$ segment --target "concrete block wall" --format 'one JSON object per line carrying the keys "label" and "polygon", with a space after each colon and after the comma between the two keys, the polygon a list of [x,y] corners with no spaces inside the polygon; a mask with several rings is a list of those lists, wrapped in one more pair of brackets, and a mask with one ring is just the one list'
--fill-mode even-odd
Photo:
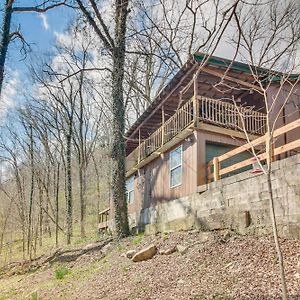
{"label": "concrete block wall", "polygon": [[[131,226],[140,229],[145,229],[146,233],[154,233],[160,231],[187,229],[193,228],[214,229],[231,229],[243,234],[262,234],[271,232],[269,197],[267,187],[267,180],[265,175],[254,175],[247,171],[231,177],[199,187],[199,192],[183,198],[162,202],[154,206],[135,213],[130,215],[130,220]],[[272,180],[272,188],[274,197],[276,218],[280,236],[300,238],[300,154],[293,156],[273,163]]]}

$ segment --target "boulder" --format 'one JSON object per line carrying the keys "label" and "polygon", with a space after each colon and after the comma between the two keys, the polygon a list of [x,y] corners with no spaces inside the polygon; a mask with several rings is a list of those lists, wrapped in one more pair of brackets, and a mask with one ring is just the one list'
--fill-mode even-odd
{"label": "boulder", "polygon": [[169,255],[177,251],[177,248],[175,247],[170,248],[165,250],[160,251],[160,254],[163,255]]}
{"label": "boulder", "polygon": [[188,249],[189,248],[182,245],[181,246],[180,244],[176,246],[177,251],[181,254],[182,254],[182,255],[186,253]]}
{"label": "boulder", "polygon": [[134,262],[138,262],[150,259],[157,253],[157,249],[155,245],[150,245],[149,247],[145,248],[138,252],[132,257],[132,261]]}
{"label": "boulder", "polygon": [[130,259],[136,254],[136,250],[130,250],[126,252],[126,257]]}

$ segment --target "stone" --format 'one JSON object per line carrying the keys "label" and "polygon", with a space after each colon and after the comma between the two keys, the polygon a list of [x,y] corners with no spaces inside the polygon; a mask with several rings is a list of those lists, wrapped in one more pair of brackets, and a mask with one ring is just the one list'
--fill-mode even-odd
{"label": "stone", "polygon": [[177,248],[175,247],[170,248],[165,250],[160,251],[160,254],[163,255],[169,255],[177,251]]}
{"label": "stone", "polygon": [[189,248],[182,245],[181,246],[180,244],[176,246],[176,248],[179,253],[183,255],[187,252],[188,249]]}
{"label": "stone", "polygon": [[149,247],[145,248],[138,252],[132,257],[132,261],[134,262],[138,262],[147,260],[152,258],[157,252],[157,247],[154,245],[150,245]]}
{"label": "stone", "polygon": [[296,272],[300,274],[300,261],[299,261],[296,266]]}
{"label": "stone", "polygon": [[295,278],[299,279],[300,277],[300,273],[295,273],[294,276]]}
{"label": "stone", "polygon": [[222,238],[222,239],[227,240],[231,237],[231,232],[228,230],[226,230],[223,235]]}
{"label": "stone", "polygon": [[214,240],[214,236],[212,232],[200,232],[197,238],[198,242],[202,243],[206,243],[206,242]]}
{"label": "stone", "polygon": [[136,254],[136,250],[130,250],[126,252],[126,257],[130,259]]}

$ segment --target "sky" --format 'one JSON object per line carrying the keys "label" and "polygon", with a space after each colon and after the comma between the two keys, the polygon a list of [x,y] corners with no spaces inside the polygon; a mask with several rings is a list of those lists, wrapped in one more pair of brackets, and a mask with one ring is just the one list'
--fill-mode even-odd
{"label": "sky", "polygon": [[[26,58],[20,52],[20,43],[18,42],[11,43],[9,47],[5,69],[5,84],[3,87],[3,93],[1,97],[0,110],[0,118],[7,108],[13,107],[18,102],[22,101],[22,96],[20,95],[19,88],[24,87],[24,83],[29,82],[28,65],[32,62],[37,62],[43,54],[49,53],[55,43],[55,38],[57,34],[65,31],[74,16],[72,9],[59,7],[42,14],[33,12],[26,12],[14,13],[11,26],[11,31],[15,31],[18,27],[27,43],[30,44],[30,51]],[[38,1],[29,0],[24,1],[16,1],[15,6],[24,5],[30,6],[35,4]],[[3,16],[1,11],[0,21],[1,25],[3,21]],[[3,4],[0,4],[0,9],[2,8]]]}

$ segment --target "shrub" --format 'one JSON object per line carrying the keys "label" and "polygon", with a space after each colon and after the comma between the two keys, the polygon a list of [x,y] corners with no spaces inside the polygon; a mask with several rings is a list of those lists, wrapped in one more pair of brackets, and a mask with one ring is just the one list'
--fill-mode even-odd
{"label": "shrub", "polygon": [[60,266],[57,270],[56,268],[55,274],[55,278],[60,280],[64,278],[69,272],[69,269],[63,266],[61,268]]}
{"label": "shrub", "polygon": [[31,300],[38,300],[38,296],[37,292],[33,292],[31,295]]}

